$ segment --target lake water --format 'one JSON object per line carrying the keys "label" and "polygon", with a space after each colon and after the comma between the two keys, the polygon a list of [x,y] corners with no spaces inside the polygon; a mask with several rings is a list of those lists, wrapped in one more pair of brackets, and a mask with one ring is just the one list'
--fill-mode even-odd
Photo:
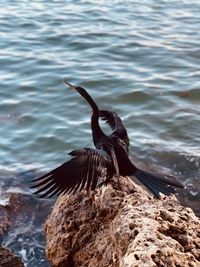
{"label": "lake water", "polygon": [[167,171],[179,175],[183,183],[188,186],[188,190],[182,194],[182,200],[200,215],[200,188],[199,184],[200,150],[200,28],[200,1],[152,1],[91,1],[34,1],[30,2],[25,0],[13,1],[2,0],[0,4],[0,113],[0,187],[5,191],[22,193],[31,203],[35,203],[36,210],[32,204],[32,214],[40,223],[35,220],[31,227],[25,222],[7,236],[3,242],[17,252],[22,254],[28,267],[35,266],[48,267],[48,262],[44,259],[44,240],[42,224],[47,214],[43,211],[48,205],[49,213],[54,201],[38,200],[32,197],[27,181],[53,168],[67,160],[67,153],[74,148],[92,146],[90,126],[90,109],[84,100],[76,93],[69,90],[63,84],[64,79],[74,84],[84,86],[102,109],[116,110],[123,119],[127,128],[131,142],[131,157],[145,166],[153,165],[156,170]]}

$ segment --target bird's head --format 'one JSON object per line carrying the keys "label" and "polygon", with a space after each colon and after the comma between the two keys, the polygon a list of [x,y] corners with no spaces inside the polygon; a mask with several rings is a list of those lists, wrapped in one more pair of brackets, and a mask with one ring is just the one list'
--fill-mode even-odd
{"label": "bird's head", "polygon": [[72,85],[69,83],[65,81],[64,82],[65,84],[69,86],[69,88],[76,91],[88,102],[92,109],[95,114],[99,114],[99,110],[98,107],[92,98],[87,92],[85,89],[79,86],[76,86]]}
{"label": "bird's head", "polygon": [[65,84],[69,86],[69,88],[76,91],[80,94],[83,95],[87,94],[86,90],[83,88],[79,86],[75,86],[65,81],[64,82]]}

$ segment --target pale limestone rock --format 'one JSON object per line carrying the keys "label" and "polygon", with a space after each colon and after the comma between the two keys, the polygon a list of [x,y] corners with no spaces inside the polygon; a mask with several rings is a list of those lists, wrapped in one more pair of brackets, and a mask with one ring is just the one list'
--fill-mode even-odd
{"label": "pale limestone rock", "polygon": [[139,186],[134,184],[128,177],[120,177],[120,186],[109,184],[91,193],[82,192],[75,195],[67,195],[59,197],[55,205],[51,214],[47,220],[45,228],[46,232],[46,253],[53,267],[120,267],[149,267],[153,266],[166,267],[196,267],[200,266],[200,222],[191,209],[180,205],[175,196],[163,197],[159,200],[155,199],[148,193]]}

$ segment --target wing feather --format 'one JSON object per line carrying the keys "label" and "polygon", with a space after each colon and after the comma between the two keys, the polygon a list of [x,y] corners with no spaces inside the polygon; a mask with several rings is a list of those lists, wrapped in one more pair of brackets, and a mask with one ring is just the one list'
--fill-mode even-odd
{"label": "wing feather", "polygon": [[111,135],[109,136],[113,137],[116,136],[121,139],[122,143],[123,141],[123,146],[124,146],[127,152],[128,152],[130,143],[129,140],[129,138],[125,127],[122,120],[121,119],[116,112],[112,111],[104,110],[100,110],[100,117],[109,124],[109,125],[113,131]]}
{"label": "wing feather", "polygon": [[[84,149],[75,150],[69,153],[72,157],[71,159],[53,170],[42,176],[33,180],[33,184],[30,188],[39,189],[33,193],[40,195],[38,196],[43,197],[51,197],[55,195],[59,195],[62,193],[67,193],[71,192],[75,193],[78,189],[80,191],[84,189],[89,190],[94,190],[96,187],[101,174],[100,169],[105,170],[109,172],[112,162],[110,158],[106,153],[99,150],[86,148]],[[110,176],[110,174],[107,175]]]}
{"label": "wing feather", "polygon": [[[95,159],[95,170],[94,168],[95,173],[93,175],[93,179],[91,185],[91,190],[94,190],[96,187],[98,183],[98,179],[99,175],[101,178],[104,178],[104,177],[101,177],[101,175],[99,172],[100,167],[101,168],[100,166],[102,166],[102,159],[100,159],[100,162],[97,162],[97,156]],[[102,169],[101,170],[102,172]]]}
{"label": "wing feather", "polygon": [[[89,155],[88,160],[88,168],[86,178],[86,188],[89,189],[91,184],[92,179],[93,181],[94,170],[96,166],[95,165],[95,158],[93,156],[93,152]],[[93,164],[93,166],[90,165]]]}
{"label": "wing feather", "polygon": [[116,112],[114,112],[106,110],[101,110],[100,109],[99,114],[102,119],[102,120],[106,121],[106,123],[110,126],[112,130],[115,130],[116,126],[116,122],[114,114],[115,116]]}

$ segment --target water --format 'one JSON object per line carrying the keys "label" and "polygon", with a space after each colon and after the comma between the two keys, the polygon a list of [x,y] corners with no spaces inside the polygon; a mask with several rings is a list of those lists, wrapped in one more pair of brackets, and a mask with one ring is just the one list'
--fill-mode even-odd
{"label": "water", "polygon": [[[32,211],[35,217],[47,206],[46,201],[33,199],[27,184],[27,180],[55,167],[66,160],[68,151],[80,147],[91,146],[90,109],[81,97],[64,87],[63,78],[74,84],[84,86],[102,108],[116,110],[124,120],[131,140],[131,153],[137,159],[155,166],[162,166],[162,170],[166,170],[178,174],[188,187],[188,191],[182,194],[182,201],[193,208],[200,215],[199,203],[200,197],[199,177],[200,155],[199,143],[200,139],[200,31],[200,1],[94,1],[28,1],[24,0],[10,1],[1,0],[0,23],[1,34],[0,43],[0,124],[0,172],[8,175],[1,175],[0,184],[4,191],[20,191],[32,203],[37,202],[40,208]],[[21,232],[22,225],[17,228],[14,235],[8,234],[4,242],[14,250],[22,253],[28,267],[35,266],[49,267],[47,261],[40,260],[44,257],[44,240],[42,236],[42,223],[45,219],[45,213],[39,224],[33,223],[35,232],[28,241],[26,247],[20,248],[14,243],[16,236],[24,242],[29,231],[34,232],[32,226]],[[19,174],[31,170],[35,171],[27,177]],[[42,249],[34,248],[36,238]],[[30,260],[30,250],[37,258]],[[50,208],[54,200],[49,202]]]}

